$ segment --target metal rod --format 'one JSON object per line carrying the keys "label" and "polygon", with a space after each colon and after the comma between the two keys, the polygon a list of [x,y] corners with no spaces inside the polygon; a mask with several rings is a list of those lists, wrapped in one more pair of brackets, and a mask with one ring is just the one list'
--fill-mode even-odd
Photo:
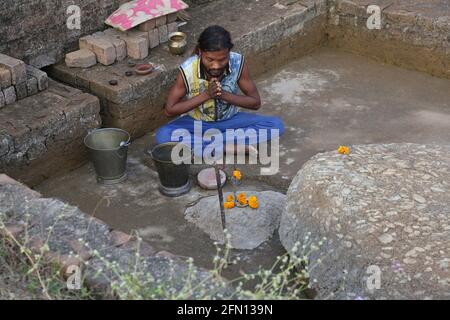
{"label": "metal rod", "polygon": [[219,202],[221,218],[222,226],[223,230],[227,229],[226,228],[226,224],[224,208],[223,193],[221,181],[220,172],[217,164],[214,164],[216,179],[218,190]]}

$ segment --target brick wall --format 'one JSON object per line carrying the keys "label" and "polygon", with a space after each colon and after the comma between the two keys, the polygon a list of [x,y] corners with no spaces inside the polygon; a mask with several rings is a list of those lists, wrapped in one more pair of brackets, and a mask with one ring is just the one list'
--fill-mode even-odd
{"label": "brick wall", "polygon": [[[37,67],[43,67],[54,63],[63,58],[64,53],[77,48],[78,37],[102,30],[105,26],[103,22],[113,11],[117,9],[121,0],[0,0],[0,52],[22,60]],[[67,16],[66,11],[68,6],[74,4],[81,8],[81,30],[69,30],[66,26]]]}
{"label": "brick wall", "polygon": [[[122,4],[127,0],[0,0],[0,52],[22,60],[39,68],[53,64],[63,59],[64,54],[77,49],[77,42],[79,37],[105,29],[104,20]],[[69,15],[66,14],[67,7],[73,4],[78,5],[81,9],[81,30],[69,30],[66,26],[66,22]],[[186,0],[191,7],[216,0]]]}

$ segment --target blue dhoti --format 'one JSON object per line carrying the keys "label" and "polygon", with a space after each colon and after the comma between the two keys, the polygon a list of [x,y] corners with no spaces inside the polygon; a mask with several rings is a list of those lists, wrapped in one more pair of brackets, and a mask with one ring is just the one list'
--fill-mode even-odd
{"label": "blue dhoti", "polygon": [[[194,146],[194,140],[201,141],[201,145],[202,149],[216,140],[208,138],[204,139],[205,136],[208,136],[208,132],[213,132],[209,129],[215,129],[214,132],[222,133],[223,139],[223,144],[241,144],[245,145],[252,144],[257,144],[269,141],[284,134],[284,126],[282,120],[277,117],[245,112],[238,112],[229,119],[217,121],[202,121],[196,120],[188,115],[182,116],[159,128],[156,133],[156,141],[158,144],[168,142],[179,142],[185,140],[186,135],[190,135],[191,139],[191,146],[195,151],[197,146]],[[240,134],[230,135],[229,129],[233,130],[237,133],[236,129],[242,129],[245,134]]]}

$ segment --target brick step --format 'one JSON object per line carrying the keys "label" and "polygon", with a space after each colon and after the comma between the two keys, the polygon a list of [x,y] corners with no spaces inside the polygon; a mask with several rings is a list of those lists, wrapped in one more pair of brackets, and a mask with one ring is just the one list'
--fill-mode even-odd
{"label": "brick step", "polygon": [[49,88],[45,90],[0,109],[0,172],[4,172],[28,185],[33,186],[52,176],[68,171],[77,167],[86,160],[86,153],[82,140],[88,131],[101,126],[101,120],[99,115],[100,107],[98,98],[89,94],[49,79]]}

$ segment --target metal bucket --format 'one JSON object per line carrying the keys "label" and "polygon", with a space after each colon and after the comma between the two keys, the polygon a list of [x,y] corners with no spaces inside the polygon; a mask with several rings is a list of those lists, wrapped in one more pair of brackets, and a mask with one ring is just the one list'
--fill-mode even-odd
{"label": "metal bucket", "polygon": [[[171,155],[173,147],[179,143],[176,142],[170,142],[157,145],[151,150],[147,151],[147,152],[151,157],[156,167],[160,182],[159,190],[164,196],[175,197],[180,196],[189,192],[192,186],[192,182],[189,176],[189,169],[186,163],[176,164],[171,160]],[[183,160],[190,160],[192,154],[188,154]]]}
{"label": "metal bucket", "polygon": [[115,128],[103,128],[101,129],[97,129],[91,132],[85,137],[84,142],[85,146],[88,148],[91,161],[93,162],[98,182],[104,184],[115,184],[124,181],[126,178],[126,171],[127,153],[130,142],[130,137],[129,133],[123,130]]}

